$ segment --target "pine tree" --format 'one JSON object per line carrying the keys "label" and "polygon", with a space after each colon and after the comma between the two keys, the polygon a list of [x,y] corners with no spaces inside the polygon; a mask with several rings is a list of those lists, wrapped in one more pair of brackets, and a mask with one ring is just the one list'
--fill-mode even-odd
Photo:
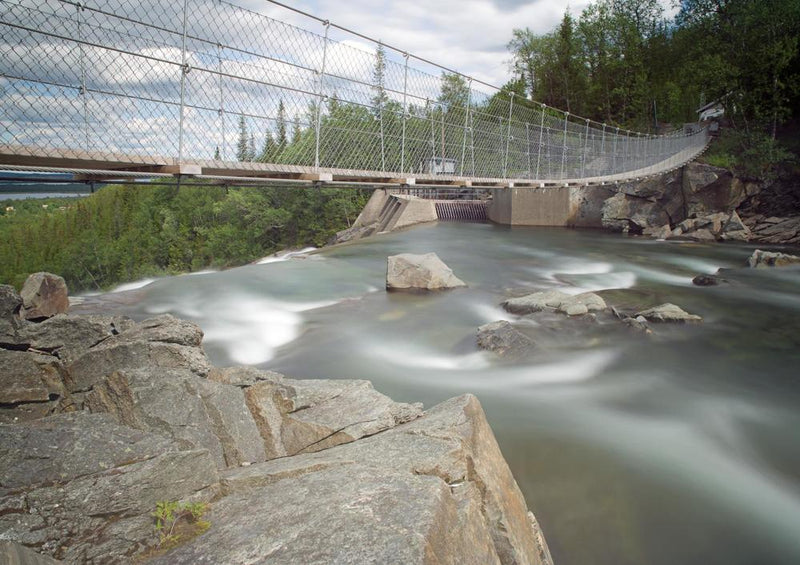
{"label": "pine tree", "polygon": [[255,139],[253,134],[251,133],[249,137],[247,152],[247,161],[254,161],[256,156]]}
{"label": "pine tree", "polygon": [[257,160],[261,162],[267,162],[265,163],[273,162],[276,156],[277,152],[277,147],[274,139],[271,132],[267,131],[265,135],[265,139],[264,144],[262,151]]}
{"label": "pine tree", "polygon": [[388,97],[385,90],[385,79],[386,59],[385,50],[382,44],[379,44],[376,51],[375,64],[373,71],[373,96],[371,100],[375,116],[379,116],[388,101]]}
{"label": "pine tree", "polygon": [[249,160],[248,134],[246,121],[244,115],[241,114],[239,124],[239,136],[237,144],[237,159],[241,162]]}
{"label": "pine tree", "polygon": [[293,120],[292,135],[292,145],[297,144],[300,140],[301,135],[300,118],[296,114]]}
{"label": "pine tree", "polygon": [[281,99],[278,106],[277,125],[277,145],[279,152],[283,151],[287,145],[288,141],[287,136],[287,130],[286,109],[283,100]]}

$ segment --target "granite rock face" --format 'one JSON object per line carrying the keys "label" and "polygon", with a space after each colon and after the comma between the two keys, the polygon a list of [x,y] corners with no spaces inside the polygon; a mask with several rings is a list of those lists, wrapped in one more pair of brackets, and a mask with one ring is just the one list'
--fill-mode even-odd
{"label": "granite rock face", "polygon": [[165,437],[118,425],[108,416],[79,412],[53,416],[32,422],[0,426],[0,530],[5,540],[12,540],[69,563],[128,563],[135,554],[153,543],[153,526],[150,514],[159,500],[177,500],[193,497],[210,499],[218,482],[217,468],[207,450],[181,450]]}
{"label": "granite rock face", "polygon": [[679,224],[664,237],[668,238],[680,237],[702,241],[748,241],[752,238],[752,234],[736,212],[720,212],[698,217],[688,218]]}
{"label": "granite rock face", "polygon": [[245,562],[321,564],[326,563],[551,564],[549,552],[496,443],[478,401],[469,394],[435,406],[421,418],[368,438],[318,452],[280,459],[225,472],[222,479],[227,496],[214,505],[208,519],[221,526],[154,561],[154,563],[226,563]]}
{"label": "granite rock face", "polygon": [[42,554],[37,553],[30,549],[16,542],[0,541],[0,562],[4,565],[54,565],[62,562]]}
{"label": "granite rock face", "polygon": [[22,306],[22,299],[20,296],[12,286],[3,284],[4,285],[0,285],[0,319],[5,318],[9,318],[18,314]]}
{"label": "granite rock face", "polygon": [[86,395],[86,407],[93,413],[108,412],[120,423],[136,429],[159,433],[172,439],[175,444],[185,449],[200,448],[208,450],[219,468],[264,461],[265,455],[258,429],[245,404],[244,394],[240,388],[211,381],[200,377],[186,369],[143,368],[112,373],[94,386]]}
{"label": "granite rock face", "polygon": [[51,317],[57,314],[66,313],[69,308],[69,302],[67,285],[62,277],[50,273],[41,272],[30,275],[24,284],[20,293],[23,302],[21,314],[25,319],[34,320],[39,320]]}
{"label": "granite rock face", "polygon": [[423,254],[425,255],[403,254],[388,257],[387,264],[386,290],[441,290],[462,287],[466,287],[465,283],[454,275],[452,270],[434,253]]}
{"label": "granite rock face", "polygon": [[170,315],[163,315],[130,326],[125,330],[104,340],[89,348],[66,367],[67,372],[66,385],[70,392],[86,391],[105,377],[116,371],[135,370],[144,367],[159,367],[163,369],[187,369],[199,376],[206,376],[210,369],[210,364],[200,344],[203,334],[199,327],[192,323],[177,319]]}
{"label": "granite rock face", "polygon": [[760,214],[755,214],[744,218],[744,222],[750,230],[752,235],[751,240],[766,244],[787,244],[800,245],[800,216],[787,217],[767,216]]}
{"label": "granite rock face", "polygon": [[210,530],[153,561],[175,563],[400,563],[551,564],[545,540],[500,452],[477,399],[471,396],[452,399],[423,414],[421,405],[398,403],[374,390],[367,380],[299,380],[249,367],[211,368],[201,347],[202,331],[195,325],[166,315],[136,323],[123,318],[59,315],[40,323],[19,320],[6,328],[0,354],[0,537],[10,544],[7,553],[33,559],[94,564],[141,562],[158,541],[153,512],[160,501],[196,501],[209,503]]}
{"label": "granite rock face", "polygon": [[259,428],[268,458],[289,456],[322,450],[380,432],[418,417],[422,414],[421,406],[397,403],[374,390],[368,381],[348,380],[304,380],[282,379],[278,382],[261,381],[245,389],[246,402]]}

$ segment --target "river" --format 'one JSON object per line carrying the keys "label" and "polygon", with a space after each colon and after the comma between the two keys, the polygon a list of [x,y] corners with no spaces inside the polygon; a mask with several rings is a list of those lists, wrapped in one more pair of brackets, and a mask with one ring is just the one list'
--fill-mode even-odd
{"label": "river", "polygon": [[[103,309],[140,318],[166,312],[195,321],[206,331],[205,348],[214,365],[253,364],[297,377],[363,378],[397,401],[423,401],[426,406],[469,391],[478,396],[527,502],[541,523],[557,565],[800,564],[800,269],[743,270],[753,246],[662,242],[592,231],[440,223],[327,249],[307,257],[150,281],[87,299],[81,310]],[[626,289],[606,296],[618,306],[672,302],[704,318],[702,325],[654,326],[654,336],[639,335],[605,317],[594,323],[551,315],[523,321],[498,308],[505,297],[550,288],[576,293],[585,290]],[[385,293],[384,288],[387,255],[435,251],[470,288],[428,295]],[[477,326],[498,319],[516,320],[539,343],[531,359],[505,362],[474,346]],[[726,276],[732,284],[714,287],[693,287],[691,277],[721,268],[734,268]]]}

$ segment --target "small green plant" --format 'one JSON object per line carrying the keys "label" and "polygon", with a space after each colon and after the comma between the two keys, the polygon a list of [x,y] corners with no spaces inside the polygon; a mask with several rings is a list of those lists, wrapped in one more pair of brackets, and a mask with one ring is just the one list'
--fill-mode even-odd
{"label": "small green plant", "polygon": [[199,502],[180,503],[176,501],[161,501],[156,503],[156,511],[152,514],[156,521],[155,528],[158,539],[158,547],[164,549],[173,547],[181,541],[195,536],[207,530],[210,526],[209,522],[201,519],[208,507],[207,503]]}

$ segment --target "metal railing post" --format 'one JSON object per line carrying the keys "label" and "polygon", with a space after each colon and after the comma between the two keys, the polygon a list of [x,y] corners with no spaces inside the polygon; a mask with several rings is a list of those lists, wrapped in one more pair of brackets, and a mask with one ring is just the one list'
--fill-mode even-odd
{"label": "metal railing post", "polygon": [[460,166],[461,176],[464,176],[464,170],[466,146],[466,142],[469,120],[471,109],[471,104],[472,78],[470,77],[468,81],[468,96],[466,110],[465,114],[463,138],[462,143],[462,149],[461,162]]}
{"label": "metal railing post", "polygon": [[603,167],[607,169],[607,163],[605,149],[606,129],[606,125],[604,122],[602,125],[602,133],[600,153],[601,158]]}
{"label": "metal railing post", "polygon": [[526,152],[527,156],[528,172],[528,179],[532,179],[531,154],[530,129],[530,123],[526,121],[525,125],[526,127],[526,146],[527,150]]}
{"label": "metal railing post", "polygon": [[615,134],[613,147],[612,156],[613,165],[612,166],[614,175],[618,172],[617,165],[617,155],[619,135],[620,128],[616,126],[616,132]]}
{"label": "metal railing post", "polygon": [[565,111],[564,116],[563,144],[562,151],[562,155],[561,172],[560,179],[564,179],[565,177],[566,156],[567,152],[567,133],[568,121],[570,113]]}
{"label": "metal railing post", "polygon": [[79,1],[76,5],[77,33],[79,41],[80,75],[81,84],[79,90],[79,95],[82,99],[83,113],[83,122],[85,151],[89,151],[88,105],[86,84],[85,57],[82,32],[82,13],[85,7]]}
{"label": "metal railing post", "polygon": [[470,138],[471,160],[471,176],[475,177],[476,174],[475,169],[475,155],[474,132],[474,117],[470,111]]}
{"label": "metal railing post", "polygon": [[180,97],[179,132],[178,149],[178,160],[179,164],[183,162],[184,128],[185,110],[185,87],[186,77],[189,71],[189,67],[187,63],[186,45],[187,31],[188,0],[184,0],[183,7],[182,30],[182,44],[181,51],[182,55],[181,66]]}
{"label": "metal railing post", "polygon": [[585,137],[581,173],[581,177],[585,177],[585,173],[586,163],[588,148],[589,132],[589,128],[590,120],[586,119]]}
{"label": "metal railing post", "polygon": [[405,60],[404,71],[403,96],[402,134],[401,141],[401,174],[405,174],[405,156],[406,134],[406,129],[408,117],[407,100],[407,90],[408,68],[408,53],[402,53]]}
{"label": "metal railing post", "polygon": [[315,153],[314,168],[319,170],[319,161],[321,130],[321,119],[322,105],[325,98],[322,92],[323,88],[327,54],[328,39],[330,23],[327,19],[323,23],[325,30],[323,41],[323,55],[321,68],[318,73],[317,96],[317,107],[315,129]]}
{"label": "metal railing post", "polygon": [[540,133],[539,140],[537,156],[536,175],[536,179],[540,181],[540,167],[541,157],[543,146],[544,121],[546,104],[542,104],[541,107]]}
{"label": "metal railing post", "polygon": [[222,46],[219,42],[217,45],[218,67],[219,77],[218,75],[219,91],[219,108],[218,113],[220,120],[220,129],[221,141],[220,145],[221,149],[221,154],[220,156],[224,161],[227,157],[227,152],[225,132],[224,92],[222,69]]}
{"label": "metal railing post", "polygon": [[503,177],[507,178],[508,171],[508,167],[509,147],[511,135],[511,120],[513,111],[514,97],[515,92],[510,92],[510,100],[508,116],[508,123],[506,141],[506,145],[504,158],[503,173]]}

